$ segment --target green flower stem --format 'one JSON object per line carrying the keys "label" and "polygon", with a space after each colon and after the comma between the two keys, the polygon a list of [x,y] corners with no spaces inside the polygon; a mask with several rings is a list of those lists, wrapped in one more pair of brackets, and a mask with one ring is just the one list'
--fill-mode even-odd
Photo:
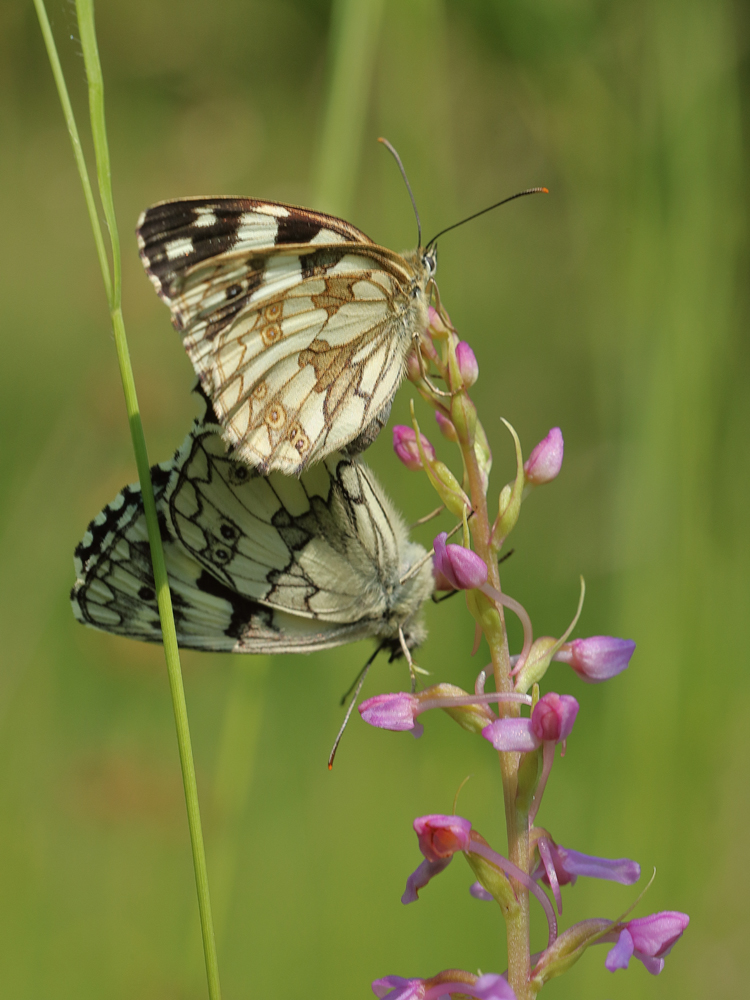
{"label": "green flower stem", "polygon": [[[534,994],[529,982],[530,964],[530,925],[529,896],[527,888],[513,879],[513,885],[519,904],[518,909],[506,917],[508,957],[508,982],[514,990],[518,1000],[531,1000]],[[491,532],[485,492],[475,450],[468,439],[458,436],[467,475],[474,514],[471,521],[473,539],[476,552],[486,563],[488,568],[488,581],[492,587],[501,590],[496,553],[491,543]],[[509,859],[524,872],[529,872],[528,815],[517,810],[516,791],[519,754],[500,752],[499,756],[503,786]],[[503,609],[498,606],[496,615],[485,615],[483,619],[484,633],[489,646],[497,692],[509,693],[513,690],[509,649]],[[520,714],[519,705],[506,703],[499,706],[500,715],[515,716]]]}
{"label": "green flower stem", "polygon": [[43,0],[33,0],[36,9],[71,140],[93,231],[108,302],[147,525],[164,646],[174,712],[191,841],[210,1000],[220,1000],[220,988],[196,779],[171,599],[150,474],[150,469],[121,308],[121,283],[120,250],[115,217],[108,146],[105,129],[103,80],[95,35],[93,0],[77,0],[77,14],[89,91],[89,104],[100,197],[109,232],[112,257],[111,272],[91,186],[72,109]]}

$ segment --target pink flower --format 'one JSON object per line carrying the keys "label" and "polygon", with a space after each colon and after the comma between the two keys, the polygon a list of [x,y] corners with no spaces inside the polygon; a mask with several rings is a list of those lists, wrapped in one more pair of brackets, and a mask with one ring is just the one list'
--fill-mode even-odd
{"label": "pink flower", "polygon": [[[646,917],[632,920],[626,923],[620,932],[615,945],[610,951],[605,962],[606,968],[610,971],[628,967],[630,958],[634,957],[641,961],[650,973],[657,976],[664,968],[664,958],[684,932],[689,923],[689,918],[686,914],[675,911],[663,911]],[[605,940],[613,940],[609,934]]]}
{"label": "pink flower", "polygon": [[406,905],[417,900],[419,890],[424,887],[447,867],[456,852],[468,850],[470,840],[471,822],[461,817],[433,814],[415,819],[414,828],[418,837],[420,849],[426,859],[408,878],[401,902]]}
{"label": "pink flower", "polygon": [[376,996],[382,1000],[442,1000],[456,994],[472,997],[478,1000],[515,1000],[515,993],[502,976],[490,973],[478,977],[461,970],[446,970],[429,979],[407,979],[397,976],[387,976],[372,983],[372,989]]}
{"label": "pink flower", "polygon": [[424,689],[416,695],[406,692],[386,693],[374,696],[361,704],[358,709],[364,721],[373,726],[394,731],[411,731],[420,736],[423,726],[416,721],[418,714],[433,709],[442,709],[464,728],[473,733],[479,733],[496,717],[488,705],[493,701],[531,703],[529,696],[512,693],[479,693],[469,694],[457,686],[445,683],[440,683]]}
{"label": "pink flower", "polygon": [[359,705],[359,711],[364,721],[373,726],[394,731],[403,731],[414,730],[418,724],[414,722],[420,706],[418,697],[406,692],[378,694]]}
{"label": "pink flower", "polygon": [[456,348],[456,357],[460,373],[465,387],[471,387],[477,380],[479,372],[478,365],[475,354],[468,343],[461,341]]}
{"label": "pink flower", "polygon": [[[423,468],[422,462],[417,443],[416,434],[413,428],[405,425],[394,425],[393,430],[393,446],[397,456],[406,467],[413,470],[418,470]],[[431,462],[435,460],[435,452],[433,447],[424,435],[421,435],[421,444],[427,460]]]}
{"label": "pink flower", "polygon": [[554,427],[544,439],[535,446],[524,466],[525,479],[528,484],[536,486],[549,482],[557,477],[562,465],[564,449],[564,442],[560,428]]}
{"label": "pink flower", "polygon": [[563,754],[566,740],[572,730],[579,707],[578,702],[571,696],[549,693],[540,699],[532,711],[531,718],[505,718],[497,719],[482,730],[482,735],[499,751],[531,752],[543,747],[543,760],[542,769],[529,813],[529,821],[534,822],[554,759],[554,748],[557,743],[563,743]]}
{"label": "pink flower", "polygon": [[488,572],[487,567],[483,560],[471,550],[462,546],[446,543],[447,533],[442,532],[434,540],[433,570],[437,589],[472,589],[480,587],[487,581]]}
{"label": "pink flower", "polygon": [[444,323],[438,311],[431,305],[428,309],[428,325],[431,329],[439,334],[444,334],[448,332],[448,328]]}
{"label": "pink flower", "polygon": [[640,865],[629,859],[608,859],[591,856],[557,845],[543,828],[535,828],[532,832],[532,840],[539,854],[540,861],[532,873],[532,878],[543,881],[551,887],[558,908],[558,912],[562,913],[562,900],[560,890],[562,885],[575,883],[579,875],[589,877],[618,882],[625,885],[634,884],[640,877]]}
{"label": "pink flower", "polygon": [[555,660],[568,663],[588,683],[597,683],[615,676],[624,670],[628,666],[636,646],[635,641],[606,636],[594,636],[584,639],[578,639],[563,645],[554,657]]}
{"label": "pink flower", "polygon": [[559,885],[574,884],[579,876],[590,877],[617,882],[626,886],[637,882],[640,877],[640,867],[637,862],[625,858],[619,859],[610,859],[587,855],[547,841],[550,849],[551,868],[541,861],[531,876],[550,884],[550,875],[553,871]]}
{"label": "pink flower", "polygon": [[579,706],[575,698],[550,692],[541,698],[533,710],[530,718],[505,718],[496,720],[484,729],[482,735],[491,742],[495,750],[528,752],[536,749],[546,743],[555,744],[566,740],[573,727]]}

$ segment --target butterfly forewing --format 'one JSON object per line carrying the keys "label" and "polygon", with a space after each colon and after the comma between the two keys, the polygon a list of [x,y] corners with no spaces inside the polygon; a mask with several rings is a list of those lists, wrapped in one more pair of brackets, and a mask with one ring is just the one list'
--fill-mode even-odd
{"label": "butterfly forewing", "polygon": [[159,294],[166,301],[195,368],[221,422],[225,439],[244,461],[266,473],[275,469],[293,474],[356,440],[353,450],[369,445],[386,421],[392,399],[403,375],[406,356],[427,323],[427,288],[435,262],[417,253],[402,256],[379,246],[343,220],[286,205],[239,199],[197,199],[159,204],[143,213],[138,231],[142,260]]}

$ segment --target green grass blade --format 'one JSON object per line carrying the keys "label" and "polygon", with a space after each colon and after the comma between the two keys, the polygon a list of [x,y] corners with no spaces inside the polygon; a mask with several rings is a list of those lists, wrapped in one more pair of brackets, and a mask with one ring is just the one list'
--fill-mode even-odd
{"label": "green grass blade", "polygon": [[110,273],[103,237],[70,101],[45,9],[42,0],[34,0],[71,140],[86,200],[106,290],[148,531],[158,605],[175,719],[192,849],[209,993],[211,1000],[220,1000],[220,988],[197,787],[185,697],[170,593],[149,468],[149,462],[121,308],[121,282],[120,249],[113,200],[110,163],[105,123],[103,78],[97,48],[92,0],[77,0],[77,13],[89,91],[89,104],[100,197],[109,232],[112,256],[112,269]]}

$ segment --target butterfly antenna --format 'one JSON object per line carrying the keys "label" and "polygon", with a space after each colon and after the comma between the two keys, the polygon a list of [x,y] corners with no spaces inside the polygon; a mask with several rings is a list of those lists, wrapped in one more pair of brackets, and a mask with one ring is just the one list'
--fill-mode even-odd
{"label": "butterfly antenna", "polygon": [[381,643],[375,650],[357,676],[353,684],[342,697],[341,702],[342,705],[353,689],[354,693],[349,704],[344,720],[336,737],[328,759],[328,770],[332,769],[336,753],[342,737],[358,698],[367,675],[372,664],[385,645]]}
{"label": "butterfly antenna", "polygon": [[539,193],[549,194],[549,190],[545,187],[535,187],[517,193],[471,215],[441,231],[428,242],[427,250],[444,234],[492,210],[518,198]]}
{"label": "butterfly antenna", "polygon": [[417,249],[421,249],[421,238],[422,234],[421,227],[421,223],[414,196],[404,167],[399,155],[391,143],[383,137],[379,137],[378,141],[384,145],[393,156],[396,161],[401,173],[411,200],[418,227],[418,240]]}

